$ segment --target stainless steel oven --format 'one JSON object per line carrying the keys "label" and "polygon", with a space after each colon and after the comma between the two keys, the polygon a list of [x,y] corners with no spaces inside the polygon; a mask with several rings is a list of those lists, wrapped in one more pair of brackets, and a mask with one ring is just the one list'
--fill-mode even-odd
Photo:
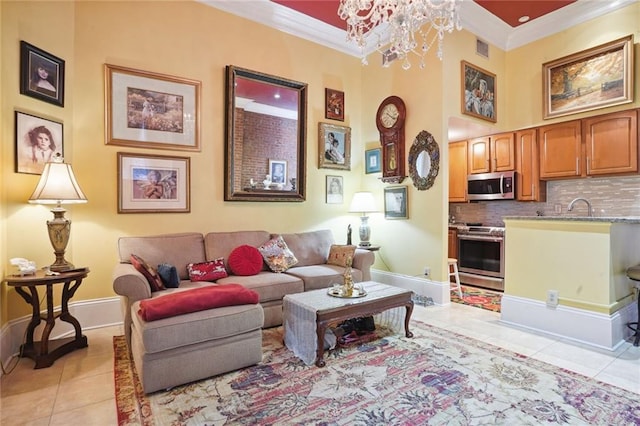
{"label": "stainless steel oven", "polygon": [[503,291],[504,287],[504,228],[483,226],[466,226],[458,228],[458,262],[460,279],[462,283]]}

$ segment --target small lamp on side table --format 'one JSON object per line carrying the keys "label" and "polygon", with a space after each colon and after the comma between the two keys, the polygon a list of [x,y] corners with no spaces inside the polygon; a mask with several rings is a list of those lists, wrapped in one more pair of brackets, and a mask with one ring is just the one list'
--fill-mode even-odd
{"label": "small lamp on side table", "polygon": [[87,203],[86,197],[78,185],[70,164],[64,163],[62,157],[58,155],[52,162],[46,163],[38,184],[30,198],[28,203],[43,204],[53,204],[57,205],[51,210],[55,218],[47,222],[49,236],[56,258],[55,262],[49,267],[51,271],[58,272],[65,271],[75,268],[72,264],[65,260],[64,255],[69,239],[71,222],[63,216],[66,211],[61,204]]}
{"label": "small lamp on side table", "polygon": [[375,205],[375,201],[372,192],[356,192],[353,197],[350,207],[349,212],[354,213],[363,213],[360,217],[361,223],[359,229],[360,247],[370,247],[370,240],[371,230],[368,221],[369,217],[365,214],[378,211]]}

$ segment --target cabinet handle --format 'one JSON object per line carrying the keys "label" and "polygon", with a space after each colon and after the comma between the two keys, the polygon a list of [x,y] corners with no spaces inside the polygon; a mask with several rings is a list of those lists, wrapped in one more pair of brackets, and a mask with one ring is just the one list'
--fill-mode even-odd
{"label": "cabinet handle", "polygon": [[578,156],[576,159],[576,175],[580,176],[578,175],[582,174],[580,172],[580,159]]}
{"label": "cabinet handle", "polygon": [[588,155],[586,158],[586,164],[587,174],[590,174],[590,163]]}
{"label": "cabinet handle", "polygon": [[494,167],[497,171],[497,158],[494,158]]}

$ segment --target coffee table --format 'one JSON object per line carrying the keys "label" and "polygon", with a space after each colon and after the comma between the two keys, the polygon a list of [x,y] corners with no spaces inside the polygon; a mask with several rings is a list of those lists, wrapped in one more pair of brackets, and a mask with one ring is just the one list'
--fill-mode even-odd
{"label": "coffee table", "polygon": [[366,291],[366,296],[355,298],[343,298],[330,296],[327,289],[323,289],[287,295],[283,298],[283,320],[285,345],[309,366],[314,362],[317,367],[324,367],[325,334],[328,327],[349,319],[374,315],[395,308],[406,307],[404,322],[405,336],[410,338],[414,335],[409,329],[409,323],[414,304],[411,299],[412,291],[371,281],[356,284]]}

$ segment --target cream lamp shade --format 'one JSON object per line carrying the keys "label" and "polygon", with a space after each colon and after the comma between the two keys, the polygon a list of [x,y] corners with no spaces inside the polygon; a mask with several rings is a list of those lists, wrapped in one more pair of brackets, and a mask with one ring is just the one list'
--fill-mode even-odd
{"label": "cream lamp shade", "polygon": [[375,204],[375,200],[371,192],[356,192],[353,197],[349,210],[352,213],[363,213],[360,218],[361,222],[359,229],[360,242],[359,246],[364,247],[370,247],[370,239],[371,231],[368,222],[368,216],[365,214],[378,211]]}
{"label": "cream lamp shade", "polygon": [[65,260],[64,255],[69,239],[71,222],[64,217],[65,210],[61,204],[86,203],[87,199],[78,184],[70,164],[64,163],[61,157],[56,157],[53,162],[46,163],[39,181],[33,193],[29,199],[29,203],[42,204],[55,204],[55,207],[51,210],[54,215],[54,219],[47,222],[49,236],[57,260],[48,268],[52,271],[59,272],[75,268],[72,264]]}

